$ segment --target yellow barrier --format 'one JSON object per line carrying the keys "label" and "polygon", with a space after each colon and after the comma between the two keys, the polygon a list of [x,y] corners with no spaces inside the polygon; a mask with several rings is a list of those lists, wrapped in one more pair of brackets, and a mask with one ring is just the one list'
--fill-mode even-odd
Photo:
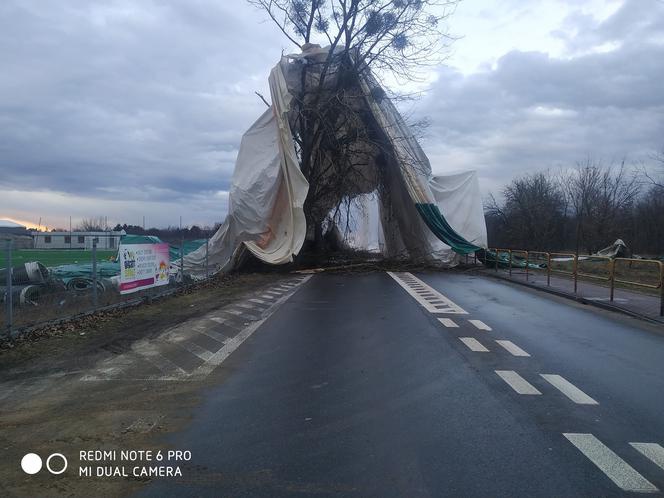
{"label": "yellow barrier", "polygon": [[[573,278],[575,295],[578,290],[578,277],[608,282],[610,290],[610,302],[614,301],[615,283],[650,289],[660,289],[660,316],[664,316],[664,261],[629,258],[612,258],[605,256],[594,256],[580,257],[573,253],[546,252],[511,249],[488,248],[488,251],[492,251],[496,254],[494,269],[498,270],[499,254],[508,254],[508,267],[510,276],[512,275],[513,263],[513,255],[523,255],[525,262],[525,272],[526,282],[529,278],[529,270],[540,270],[536,267],[530,268],[531,257],[536,261],[542,255],[546,260],[547,286],[550,286],[551,273],[569,275]],[[657,283],[648,283],[632,280],[628,280],[616,278],[616,266],[620,267],[627,262],[630,270],[634,264],[656,267]],[[606,275],[600,275],[582,272],[579,268],[579,261],[597,261],[599,260],[606,261]],[[551,263],[557,257],[571,258],[572,266],[572,271],[553,269]]]}

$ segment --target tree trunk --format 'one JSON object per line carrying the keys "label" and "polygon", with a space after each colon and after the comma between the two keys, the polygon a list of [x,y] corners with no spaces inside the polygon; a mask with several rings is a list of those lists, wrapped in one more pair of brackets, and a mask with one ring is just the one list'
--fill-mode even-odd
{"label": "tree trunk", "polygon": [[316,253],[320,253],[324,251],[324,241],[323,232],[322,221],[315,221],[314,224],[314,243],[313,248]]}

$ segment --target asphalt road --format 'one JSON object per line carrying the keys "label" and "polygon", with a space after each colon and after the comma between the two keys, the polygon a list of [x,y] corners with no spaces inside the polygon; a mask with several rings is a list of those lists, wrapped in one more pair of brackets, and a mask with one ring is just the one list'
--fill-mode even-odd
{"label": "asphalt road", "polygon": [[664,481],[664,336],[648,325],[503,282],[451,272],[425,274],[316,275],[302,285],[229,356],[212,371],[203,398],[186,430],[168,436],[167,445],[193,452],[182,479],[162,478],[141,489],[139,496],[609,496],[662,493]]}

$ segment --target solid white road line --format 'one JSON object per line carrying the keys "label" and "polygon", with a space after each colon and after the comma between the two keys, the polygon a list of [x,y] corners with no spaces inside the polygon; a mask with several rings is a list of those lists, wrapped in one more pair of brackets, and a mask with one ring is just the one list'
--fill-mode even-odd
{"label": "solid white road line", "polygon": [[664,448],[658,444],[654,443],[630,443],[630,445],[658,466],[664,470]]}
{"label": "solid white road line", "polygon": [[[409,273],[404,273],[386,272],[391,277],[420,304],[428,311],[432,313],[461,314],[468,314],[465,310],[437,291]],[[420,294],[427,293],[434,295],[432,297],[425,297]]]}
{"label": "solid white road line", "polygon": [[508,340],[496,340],[497,343],[509,352],[514,356],[523,357],[531,357],[528,353],[516,345],[512,342]]}
{"label": "solid white road line", "polygon": [[571,400],[577,404],[592,405],[598,405],[599,403],[564,378],[559,375],[547,374],[540,374],[541,376]]}
{"label": "solid white road line", "polygon": [[[194,380],[203,378],[210,374],[214,369],[222,363],[269,318],[270,315],[258,321],[253,322],[233,337],[227,340],[222,348],[212,355],[208,361],[200,366],[191,373],[191,379]],[[286,294],[274,303],[274,309],[289,299],[294,294]],[[309,277],[302,279],[302,283],[306,281]]]}
{"label": "solid white road line", "polygon": [[481,330],[492,331],[491,327],[490,327],[480,320],[467,320],[478,329]]}
{"label": "solid white road line", "polygon": [[452,328],[458,328],[458,326],[452,319],[446,318],[438,318],[438,319],[445,327]]}
{"label": "solid white road line", "polygon": [[519,394],[528,395],[541,395],[541,392],[514,371],[510,371],[496,370],[495,373],[499,376],[515,391]]}
{"label": "solid white road line", "polygon": [[580,451],[618,486],[624,491],[648,493],[657,492],[658,489],[604,444],[591,434],[565,433],[563,435]]}
{"label": "solid white road line", "polygon": [[489,352],[489,350],[478,341],[471,337],[461,337],[460,339],[471,351],[478,352]]}

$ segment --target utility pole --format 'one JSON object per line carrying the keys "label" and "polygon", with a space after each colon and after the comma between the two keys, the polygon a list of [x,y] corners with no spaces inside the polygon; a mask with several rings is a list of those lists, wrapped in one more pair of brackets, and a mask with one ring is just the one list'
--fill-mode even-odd
{"label": "utility pole", "polygon": [[181,285],[184,286],[184,272],[183,268],[184,254],[184,235],[182,231],[182,217],[180,214],[180,218],[179,225],[181,238],[180,253],[180,267]]}
{"label": "utility pole", "polygon": [[12,277],[13,268],[12,261],[12,239],[7,238],[6,241],[6,285],[5,289],[6,295],[5,301],[6,307],[6,319],[7,337],[11,339],[11,335],[13,323],[13,300]]}
{"label": "utility pole", "polygon": [[93,298],[93,306],[96,310],[98,303],[97,275],[97,248],[98,238],[94,237],[92,241],[92,278],[93,284],[92,288]]}

